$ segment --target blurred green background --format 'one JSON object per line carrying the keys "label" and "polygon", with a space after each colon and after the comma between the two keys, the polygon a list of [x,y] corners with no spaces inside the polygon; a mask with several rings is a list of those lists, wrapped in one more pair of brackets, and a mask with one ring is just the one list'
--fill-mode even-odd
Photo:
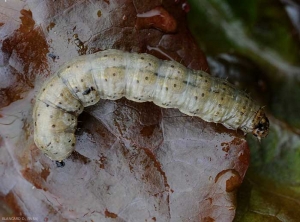
{"label": "blurred green background", "polygon": [[207,55],[212,75],[226,78],[242,89],[247,91],[264,106],[270,118],[271,127],[269,136],[258,143],[251,135],[247,136],[251,152],[251,162],[244,181],[238,193],[237,200],[237,209],[235,221],[300,221],[300,0],[255,0],[249,1],[227,0],[189,0],[191,10],[188,14],[190,28],[200,47]]}

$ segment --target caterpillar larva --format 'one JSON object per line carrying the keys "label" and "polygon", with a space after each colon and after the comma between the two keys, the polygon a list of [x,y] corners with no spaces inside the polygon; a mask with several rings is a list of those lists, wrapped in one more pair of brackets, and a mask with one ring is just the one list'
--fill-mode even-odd
{"label": "caterpillar larva", "polygon": [[269,122],[262,109],[243,92],[236,89],[230,84],[224,80],[212,77],[207,72],[191,70],[174,61],[162,61],[153,56],[146,54],[129,53],[117,50],[107,50],[90,55],[81,56],[63,66],[45,83],[37,97],[33,112],[34,126],[34,140],[38,148],[42,150],[51,159],[60,161],[68,157],[74,149],[75,143],[75,131],[77,124],[77,116],[82,112],[84,107],[93,105],[101,99],[117,100],[123,97],[138,102],[152,101],[159,106],[167,108],[177,108],[182,112],[191,116],[197,116],[206,121],[220,123],[230,129],[242,129],[245,133],[252,132],[259,140],[268,134]]}

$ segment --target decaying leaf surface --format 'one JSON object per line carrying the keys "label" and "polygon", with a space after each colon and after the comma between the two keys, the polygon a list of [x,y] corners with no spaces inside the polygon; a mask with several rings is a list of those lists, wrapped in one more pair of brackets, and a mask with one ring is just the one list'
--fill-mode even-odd
{"label": "decaying leaf surface", "polygon": [[[36,94],[47,76],[55,72],[60,65],[76,56],[112,48],[135,52],[146,52],[163,59],[173,59],[191,68],[208,70],[205,58],[192,39],[185,24],[186,2],[180,1],[146,1],[110,1],[54,1],[2,2],[0,8],[3,18],[1,25],[2,41],[1,50],[1,69],[6,69],[0,77],[7,79],[6,85],[1,85],[2,108],[0,114],[0,167],[1,179],[0,183],[1,201],[8,206],[0,212],[5,216],[19,216],[36,217],[40,221],[85,221],[89,220],[102,221],[231,221],[235,214],[235,193],[242,181],[249,163],[249,151],[242,134],[238,132],[228,130],[220,125],[206,123],[198,118],[187,116],[174,109],[162,109],[151,103],[138,104],[124,99],[117,101],[102,100],[96,106],[90,107],[80,116],[77,137],[76,151],[66,160],[64,168],[59,168],[36,148],[33,141],[32,122],[32,108]],[[13,20],[9,10],[13,8],[14,18],[21,18]]]}

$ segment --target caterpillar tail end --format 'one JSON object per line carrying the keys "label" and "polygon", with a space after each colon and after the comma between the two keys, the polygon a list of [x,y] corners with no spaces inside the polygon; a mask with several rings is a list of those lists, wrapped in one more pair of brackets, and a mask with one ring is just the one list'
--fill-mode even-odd
{"label": "caterpillar tail end", "polygon": [[252,134],[260,141],[261,141],[261,139],[267,136],[269,132],[269,121],[264,112],[263,108],[260,108],[257,112],[254,118]]}

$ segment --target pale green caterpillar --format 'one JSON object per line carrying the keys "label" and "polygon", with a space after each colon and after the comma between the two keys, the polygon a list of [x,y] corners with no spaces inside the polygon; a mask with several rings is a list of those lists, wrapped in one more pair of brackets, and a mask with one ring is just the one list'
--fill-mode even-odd
{"label": "pale green caterpillar", "polygon": [[259,139],[264,137],[268,134],[269,122],[262,109],[243,92],[238,90],[225,80],[213,77],[202,71],[191,70],[174,61],[163,61],[153,56],[146,54],[129,53],[117,50],[107,50],[90,55],[81,56],[63,66],[45,83],[37,97],[33,112],[34,126],[34,140],[38,148],[42,150],[48,157],[54,160],[61,161],[69,156],[75,148],[75,133],[78,115],[82,112],[84,107],[93,105],[101,99],[115,100],[124,97],[130,100],[138,102],[153,101],[156,105],[166,108],[178,108],[181,112],[191,116],[197,116],[208,122],[220,123],[230,129],[240,129],[246,133],[251,132]]}

